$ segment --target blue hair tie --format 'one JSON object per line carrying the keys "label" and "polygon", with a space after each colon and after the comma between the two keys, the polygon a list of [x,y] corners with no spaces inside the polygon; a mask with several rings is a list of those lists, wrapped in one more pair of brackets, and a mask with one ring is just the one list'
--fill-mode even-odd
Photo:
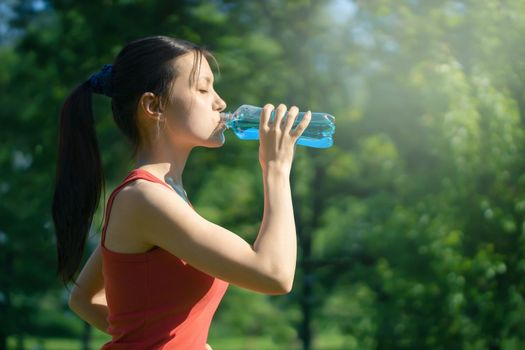
{"label": "blue hair tie", "polygon": [[112,95],[111,77],[112,69],[112,64],[105,64],[99,72],[95,73],[89,78],[90,84],[93,90],[93,92],[111,97]]}

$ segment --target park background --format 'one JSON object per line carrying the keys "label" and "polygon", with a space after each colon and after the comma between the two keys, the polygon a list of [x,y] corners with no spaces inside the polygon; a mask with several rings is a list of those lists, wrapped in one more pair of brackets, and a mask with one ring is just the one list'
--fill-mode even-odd
{"label": "park background", "polygon": [[[58,115],[62,101],[73,88],[114,58],[124,44],[138,37],[159,34],[188,39],[211,49],[221,65],[215,86],[232,111],[241,104],[283,103],[336,116],[335,146],[325,150],[298,146],[291,178],[299,246],[297,270],[292,293],[272,297],[230,286],[215,316],[207,342],[216,350],[255,349],[469,349],[525,350],[525,23],[525,0],[367,0],[223,1],[167,0],[3,0],[0,7],[0,349],[98,349],[109,337],[84,323],[67,308],[68,295],[56,276],[56,251],[50,211],[57,147]],[[216,149],[195,148],[188,162],[184,179],[191,202],[202,216],[235,232],[251,242],[255,239],[263,214],[263,193],[257,141],[241,141],[228,129],[224,147]],[[108,98],[98,95],[93,99],[97,131],[106,179],[106,197],[132,167],[129,146],[113,122]],[[83,261],[99,241],[104,203],[100,203]]]}

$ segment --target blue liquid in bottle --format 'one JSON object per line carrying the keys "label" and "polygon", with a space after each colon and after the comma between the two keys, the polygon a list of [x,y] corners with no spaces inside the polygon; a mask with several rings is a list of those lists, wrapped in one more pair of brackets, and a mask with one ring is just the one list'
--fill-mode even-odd
{"label": "blue liquid in bottle", "polygon": [[[237,137],[243,140],[259,140],[259,124],[262,108],[250,105],[242,105],[232,113],[221,113],[221,119],[224,121],[226,128],[231,129]],[[330,148],[333,144],[333,135],[335,132],[335,117],[326,113],[312,112],[309,124],[295,144],[317,148]],[[292,130],[300,123],[305,113],[300,111],[297,115],[293,125]],[[273,123],[275,110],[271,114],[270,119]],[[287,117],[285,113],[283,120]]]}

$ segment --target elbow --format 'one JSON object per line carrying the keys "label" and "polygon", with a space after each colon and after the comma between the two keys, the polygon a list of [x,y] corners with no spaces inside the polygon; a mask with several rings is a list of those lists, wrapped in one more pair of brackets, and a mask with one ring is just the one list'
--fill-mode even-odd
{"label": "elbow", "polygon": [[281,295],[290,293],[292,289],[293,285],[294,278],[295,272],[295,265],[293,269],[287,268],[286,269],[281,266],[274,264],[261,265],[266,267],[262,275],[265,282],[266,287],[264,293],[272,295]]}
{"label": "elbow", "polygon": [[68,306],[70,310],[75,311],[76,306],[78,302],[77,296],[72,293],[71,293],[68,300]]}
{"label": "elbow", "polygon": [[282,283],[282,290],[281,294],[289,294],[291,291],[293,287],[293,277],[288,279]]}
{"label": "elbow", "polygon": [[273,291],[274,292],[270,294],[277,295],[281,295],[288,294],[291,292],[293,285],[293,275],[290,277],[286,278],[282,278],[275,280]]}
{"label": "elbow", "polygon": [[267,294],[274,295],[283,295],[288,294],[291,292],[292,288],[290,283],[286,283],[280,282],[276,284],[276,285],[269,294],[268,292]]}
{"label": "elbow", "polygon": [[68,301],[68,305],[69,309],[75,313],[77,313],[76,308],[76,300],[72,297],[70,296]]}
{"label": "elbow", "polygon": [[73,311],[76,313],[79,305],[80,304],[84,301],[85,301],[85,298],[78,293],[78,292],[73,289],[70,294],[68,300],[68,307]]}

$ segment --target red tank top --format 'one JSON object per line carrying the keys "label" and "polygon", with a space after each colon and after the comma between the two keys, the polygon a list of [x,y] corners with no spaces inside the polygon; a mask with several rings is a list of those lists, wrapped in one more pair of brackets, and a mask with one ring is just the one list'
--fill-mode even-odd
{"label": "red tank top", "polygon": [[127,184],[137,179],[144,179],[162,184],[174,191],[170,186],[144,169],[134,169],[111,194],[108,200],[100,245],[102,254],[104,283],[109,313],[107,320],[109,324],[107,331],[113,339],[103,345],[102,350],[117,349],[200,350],[204,350],[212,318],[229,284],[194,268],[181,259],[159,247],[154,247],[145,253],[120,253],[112,251],[104,246],[105,233],[113,200],[118,191]]}

